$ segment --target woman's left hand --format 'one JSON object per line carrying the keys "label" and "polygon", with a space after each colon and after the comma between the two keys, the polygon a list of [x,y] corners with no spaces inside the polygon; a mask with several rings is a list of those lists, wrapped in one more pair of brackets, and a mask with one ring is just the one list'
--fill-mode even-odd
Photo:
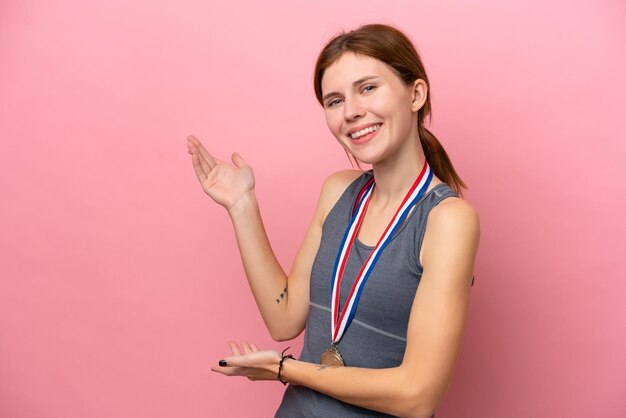
{"label": "woman's left hand", "polygon": [[235,342],[228,343],[233,355],[225,358],[219,362],[220,366],[214,366],[210,370],[229,376],[244,376],[253,381],[260,380],[277,380],[279,364],[281,356],[278,352],[269,350],[264,351],[260,351],[255,344],[244,341],[239,344]]}

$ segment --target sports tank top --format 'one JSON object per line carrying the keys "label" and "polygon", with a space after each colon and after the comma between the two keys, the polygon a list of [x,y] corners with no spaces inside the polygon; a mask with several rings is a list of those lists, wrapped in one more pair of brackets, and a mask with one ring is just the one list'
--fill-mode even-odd
{"label": "sports tank top", "polygon": [[[446,183],[440,183],[423,195],[397,231],[380,257],[363,289],[355,316],[339,343],[338,348],[347,366],[371,368],[391,368],[401,365],[405,349],[408,321],[414,297],[422,275],[419,255],[430,210],[447,197],[458,196]],[[319,363],[321,354],[331,345],[331,320],[330,313],[331,291],[331,280],[335,261],[359,191],[372,176],[372,171],[367,171],[351,183],[324,220],[320,245],[312,267],[310,282],[310,305],[305,331],[303,349],[299,359],[306,362]],[[348,404],[302,386],[289,385],[275,417],[389,417],[389,415]],[[341,286],[340,297],[340,309],[342,309],[359,270],[374,247],[362,244],[357,238],[349,254]]]}

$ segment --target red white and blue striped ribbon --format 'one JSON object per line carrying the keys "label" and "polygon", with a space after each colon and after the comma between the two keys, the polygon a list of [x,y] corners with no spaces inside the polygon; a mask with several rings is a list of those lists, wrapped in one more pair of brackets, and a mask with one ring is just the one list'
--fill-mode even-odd
{"label": "red white and blue striped ribbon", "polygon": [[336,259],[331,286],[332,297],[331,304],[331,337],[334,344],[339,342],[355,315],[362,291],[374,267],[383,251],[412,208],[427,190],[432,178],[432,172],[427,162],[425,162],[422,170],[400,205],[392,219],[360,270],[350,292],[340,315],[339,308],[341,283],[350,250],[355,240],[367,209],[375,183],[373,177],[364,185],[357,197],[355,208],[350,222],[345,234]]}

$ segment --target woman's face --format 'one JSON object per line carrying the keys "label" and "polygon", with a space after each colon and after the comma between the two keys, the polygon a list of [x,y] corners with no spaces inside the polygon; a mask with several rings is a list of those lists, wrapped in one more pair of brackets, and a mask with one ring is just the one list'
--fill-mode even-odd
{"label": "woman's face", "polygon": [[336,138],[354,157],[363,162],[373,164],[403,150],[405,146],[419,145],[417,123],[417,112],[424,104],[426,93],[426,83],[421,79],[407,87],[386,63],[370,57],[346,52],[325,71],[321,84],[325,114],[328,127]]}

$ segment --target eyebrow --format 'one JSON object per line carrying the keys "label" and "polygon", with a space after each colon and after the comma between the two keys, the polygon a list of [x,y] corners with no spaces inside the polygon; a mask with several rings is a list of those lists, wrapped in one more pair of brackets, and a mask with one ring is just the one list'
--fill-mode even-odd
{"label": "eyebrow", "polygon": [[[371,76],[365,76],[353,82],[352,85],[355,87],[365,81],[377,78],[379,77],[377,76],[369,75]],[[337,92],[331,92],[323,96],[322,101],[326,101],[329,97],[336,95],[337,95],[341,94]]]}

